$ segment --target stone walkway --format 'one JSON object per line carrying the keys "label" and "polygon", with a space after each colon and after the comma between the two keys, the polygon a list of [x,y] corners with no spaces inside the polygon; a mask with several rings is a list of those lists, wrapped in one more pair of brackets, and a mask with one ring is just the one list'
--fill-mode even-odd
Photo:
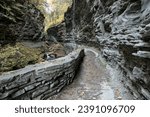
{"label": "stone walkway", "polygon": [[99,51],[93,48],[85,48],[85,53],[86,55],[84,59],[78,74],[77,74],[76,78],[73,83],[62,90],[62,92],[56,95],[49,99],[58,100],[110,100],[123,99],[128,100],[133,99],[133,97],[126,89],[123,85],[121,80],[122,76],[120,72],[117,69],[113,68],[112,68],[108,65],[106,63],[101,57],[99,53]]}

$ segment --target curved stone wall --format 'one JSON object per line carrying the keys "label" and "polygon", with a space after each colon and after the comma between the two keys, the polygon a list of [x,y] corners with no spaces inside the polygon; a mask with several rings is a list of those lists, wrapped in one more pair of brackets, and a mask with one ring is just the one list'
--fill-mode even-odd
{"label": "curved stone wall", "polygon": [[70,84],[74,79],[77,71],[80,66],[81,63],[84,56],[84,50],[79,49],[71,53],[65,57],[50,61],[45,62],[38,64],[28,66],[22,69],[6,73],[2,74],[0,77],[0,99],[19,99],[23,100],[26,99],[30,100],[47,99],[51,97],[52,95],[56,94],[61,91],[61,89]]}

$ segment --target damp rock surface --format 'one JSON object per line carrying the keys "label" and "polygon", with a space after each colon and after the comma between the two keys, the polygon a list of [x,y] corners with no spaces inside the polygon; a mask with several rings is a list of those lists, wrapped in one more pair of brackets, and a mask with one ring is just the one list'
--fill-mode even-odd
{"label": "damp rock surface", "polygon": [[26,40],[39,41],[44,39],[44,15],[40,12],[42,11],[38,10],[34,4],[31,4],[30,0],[1,0],[0,3],[0,44],[4,45],[2,44],[14,43],[17,41]]}

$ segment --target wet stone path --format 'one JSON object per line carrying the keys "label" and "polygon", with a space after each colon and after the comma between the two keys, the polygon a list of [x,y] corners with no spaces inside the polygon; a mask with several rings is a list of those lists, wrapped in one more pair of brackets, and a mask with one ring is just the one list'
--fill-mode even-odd
{"label": "wet stone path", "polygon": [[111,68],[101,57],[98,50],[91,48],[87,47],[89,48],[85,48],[85,57],[82,64],[81,63],[81,67],[76,77],[76,78],[72,84],[68,86],[64,89],[58,94],[50,98],[50,99],[55,100],[115,100],[119,99],[118,100],[124,99],[122,100],[128,100],[133,99],[133,97],[123,85],[121,81],[123,81],[121,79],[122,77],[121,72],[118,71],[117,68]]}

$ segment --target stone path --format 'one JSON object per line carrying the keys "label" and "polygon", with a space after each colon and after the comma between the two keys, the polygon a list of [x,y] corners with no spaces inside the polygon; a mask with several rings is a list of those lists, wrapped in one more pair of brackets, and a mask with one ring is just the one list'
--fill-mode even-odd
{"label": "stone path", "polygon": [[62,92],[56,95],[49,99],[60,100],[108,100],[123,99],[128,100],[133,99],[133,97],[123,85],[121,81],[122,76],[120,72],[115,68],[112,68],[108,65],[106,63],[101,57],[99,53],[99,51],[93,48],[85,48],[85,53],[86,55],[84,59],[78,74],[77,74],[76,78],[73,83],[62,90]]}

